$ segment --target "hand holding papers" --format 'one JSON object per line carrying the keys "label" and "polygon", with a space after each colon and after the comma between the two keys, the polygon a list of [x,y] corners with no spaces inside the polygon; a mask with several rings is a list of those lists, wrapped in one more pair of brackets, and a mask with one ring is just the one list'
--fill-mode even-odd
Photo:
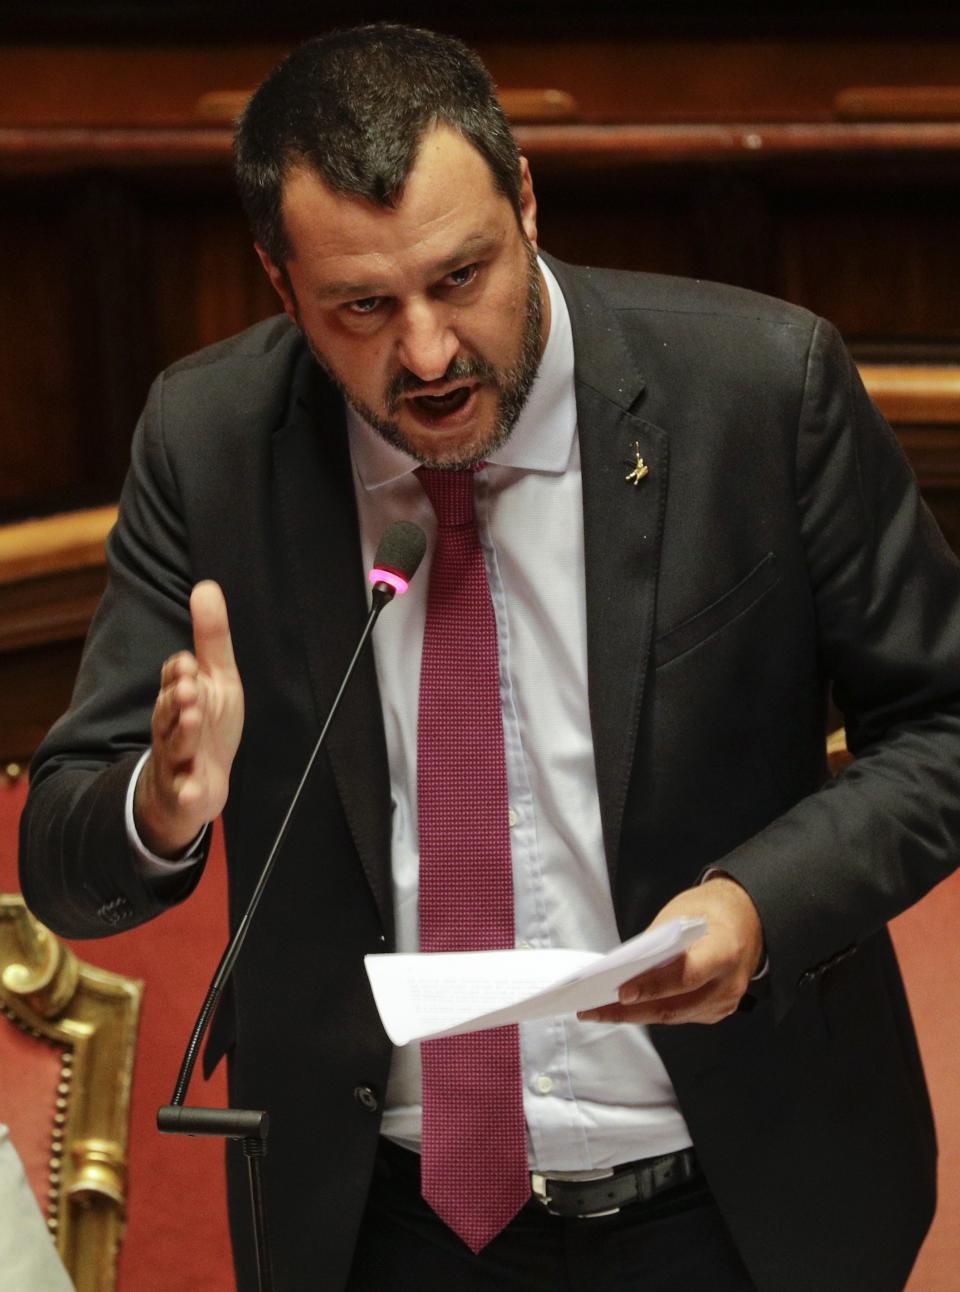
{"label": "hand holding papers", "polygon": [[562,949],[367,955],[364,963],[384,1028],[395,1045],[577,1011],[616,1002],[618,986],[637,975],[672,960],[706,932],[705,919],[679,919],[663,923],[631,939],[608,953]]}

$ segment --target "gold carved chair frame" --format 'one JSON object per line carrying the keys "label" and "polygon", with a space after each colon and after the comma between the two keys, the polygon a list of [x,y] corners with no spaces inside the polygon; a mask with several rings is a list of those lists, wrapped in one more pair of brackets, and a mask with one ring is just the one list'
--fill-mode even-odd
{"label": "gold carved chair frame", "polygon": [[129,1111],[136,1038],[143,984],[84,963],[28,913],[20,896],[0,893],[0,1014],[39,1044],[47,1044],[59,1051],[60,1073],[50,1120],[51,1132],[46,1218],[61,1257],[79,1292],[115,1292],[120,1244],[125,1226]]}

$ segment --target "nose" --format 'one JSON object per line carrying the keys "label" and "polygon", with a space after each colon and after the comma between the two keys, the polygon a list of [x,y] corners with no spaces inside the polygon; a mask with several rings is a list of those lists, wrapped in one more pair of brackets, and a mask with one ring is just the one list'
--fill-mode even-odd
{"label": "nose", "polygon": [[409,303],[401,317],[401,329],[397,345],[399,361],[412,373],[424,382],[437,381],[443,377],[458,349],[459,341],[449,322],[447,312],[441,302],[422,301]]}

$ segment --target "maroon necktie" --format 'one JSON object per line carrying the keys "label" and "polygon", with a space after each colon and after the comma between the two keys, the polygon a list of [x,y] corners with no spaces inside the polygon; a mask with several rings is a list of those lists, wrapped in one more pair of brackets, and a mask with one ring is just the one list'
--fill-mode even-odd
{"label": "maroon necktie", "polygon": [[[496,624],[474,512],[473,471],[420,469],[416,473],[434,508],[439,525],[430,578],[421,670],[418,728],[419,910],[420,947],[423,952],[506,949],[515,947],[513,887]],[[530,1196],[518,1028],[510,1026],[422,1043],[423,1083],[422,1193],[433,1209],[476,1252],[504,1228]]]}

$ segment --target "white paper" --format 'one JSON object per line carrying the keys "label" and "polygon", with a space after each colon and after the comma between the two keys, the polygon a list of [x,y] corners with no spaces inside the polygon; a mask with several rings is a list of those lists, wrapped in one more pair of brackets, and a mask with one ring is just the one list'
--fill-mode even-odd
{"label": "white paper", "polygon": [[639,974],[674,959],[707,931],[705,919],[672,920],[638,935],[608,953],[563,949],[366,955],[365,966],[383,1026],[395,1045],[587,1009],[616,1002],[618,986]]}

